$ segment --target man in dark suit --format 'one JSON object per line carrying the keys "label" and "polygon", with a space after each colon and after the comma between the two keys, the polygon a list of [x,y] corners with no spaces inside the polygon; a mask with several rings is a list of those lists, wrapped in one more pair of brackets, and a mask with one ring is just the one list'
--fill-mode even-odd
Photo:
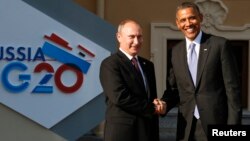
{"label": "man in dark suit", "polygon": [[215,124],[240,124],[241,120],[241,102],[240,95],[239,74],[233,54],[230,49],[228,41],[224,38],[208,34],[201,31],[201,24],[203,17],[198,8],[194,3],[189,2],[185,2],[177,7],[176,16],[176,23],[178,28],[182,31],[185,36],[185,40],[177,45],[172,49],[171,64],[170,69],[168,72],[167,87],[162,98],[167,104],[167,112],[169,110],[178,104],[179,107],[178,112],[177,135],[177,140],[190,141],[207,141],[207,126]]}
{"label": "man in dark suit", "polygon": [[[153,63],[143,58],[138,56],[143,39],[142,34],[142,30],[139,24],[132,20],[123,20],[118,27],[117,38],[119,45],[119,51],[103,60],[100,70],[100,79],[106,98],[106,104],[107,104],[105,125],[104,134],[104,141],[159,141],[159,132],[157,111],[161,110],[163,106],[158,104],[154,105],[154,100],[157,96],[156,91],[156,83]],[[138,61],[132,62],[132,58],[134,58]]]}

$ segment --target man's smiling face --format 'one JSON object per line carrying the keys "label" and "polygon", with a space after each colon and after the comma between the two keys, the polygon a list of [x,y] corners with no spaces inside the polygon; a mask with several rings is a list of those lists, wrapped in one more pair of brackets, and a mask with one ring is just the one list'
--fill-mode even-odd
{"label": "man's smiling face", "polygon": [[194,9],[190,7],[182,9],[181,9],[177,11],[176,16],[176,22],[177,26],[183,33],[187,38],[191,40],[191,41],[195,39],[199,33],[201,28],[201,23],[203,19],[203,17],[199,12]]}

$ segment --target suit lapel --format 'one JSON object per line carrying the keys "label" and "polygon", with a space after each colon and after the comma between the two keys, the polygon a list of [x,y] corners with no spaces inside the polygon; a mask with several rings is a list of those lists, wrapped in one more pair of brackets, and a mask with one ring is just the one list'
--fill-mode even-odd
{"label": "suit lapel", "polygon": [[146,88],[146,90],[148,93],[149,96],[150,94],[150,90],[149,85],[150,81],[149,83],[148,78],[149,77],[150,77],[149,73],[150,75],[149,69],[145,68],[147,67],[147,63],[144,61],[138,56],[138,60],[142,69],[142,72],[144,76],[146,83],[145,81],[145,85],[143,81],[143,83]]}
{"label": "suit lapel", "polygon": [[[141,85],[144,87],[144,84],[140,77],[138,76],[136,70],[135,70],[133,65],[132,64],[130,59],[129,61],[129,58],[119,50],[117,53],[118,57],[119,55],[121,59],[121,62],[125,65],[123,66],[129,70],[129,72],[131,72]],[[141,66],[141,63],[140,64]]]}
{"label": "suit lapel", "polygon": [[210,49],[209,40],[208,42],[209,35],[204,33],[205,32],[203,32],[201,40],[200,49],[199,56],[198,65],[197,76],[196,83],[197,81],[197,86],[199,85],[200,79],[205,66],[206,62]]}
{"label": "suit lapel", "polygon": [[181,55],[177,57],[181,62],[178,67],[179,67],[180,72],[182,69],[183,71],[183,77],[185,76],[189,76],[189,80],[191,84],[192,83],[194,87],[194,84],[192,80],[192,77],[189,70],[187,59],[187,55],[186,42],[184,41],[179,45],[179,49],[180,53],[177,54]]}

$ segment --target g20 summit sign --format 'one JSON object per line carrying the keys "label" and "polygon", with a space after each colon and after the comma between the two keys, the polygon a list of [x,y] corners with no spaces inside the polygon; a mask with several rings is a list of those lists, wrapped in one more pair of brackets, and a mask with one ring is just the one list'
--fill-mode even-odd
{"label": "g20 summit sign", "polygon": [[25,3],[21,1],[12,0],[0,1],[1,16],[0,35],[0,102],[32,120],[47,128],[50,128],[94,98],[103,91],[99,83],[99,67],[102,60],[111,53],[98,45],[49,17]]}
{"label": "g20 summit sign", "polygon": [[[57,45],[47,42],[45,42],[41,48],[37,48],[33,55],[31,51],[34,48],[28,47],[19,47],[15,48],[11,46],[5,47],[0,47],[0,60],[6,60],[9,62],[3,69],[1,78],[2,78],[3,89],[4,88],[10,92],[14,93],[20,93],[25,90],[31,85],[30,81],[31,81],[32,74],[23,74],[20,72],[24,72],[28,69],[29,65],[23,62],[28,61],[26,62],[34,61],[41,61],[33,69],[33,73],[40,73],[43,71],[47,72],[41,79],[37,85],[33,84],[34,88],[30,93],[37,94],[52,94],[54,88],[51,84],[47,85],[47,84],[54,76],[54,82],[56,87],[61,91],[65,93],[69,93],[71,94],[77,91],[81,87],[83,83],[84,73],[87,74],[91,64],[83,59],[75,56],[59,48],[59,46],[64,47],[70,51],[74,48],[69,47],[67,42],[59,37],[53,33],[51,37],[45,36],[46,38],[54,43],[57,43]],[[63,84],[62,79],[63,73],[68,71],[72,71],[76,76],[75,83],[70,86]],[[12,71],[18,71],[18,79],[21,84],[15,85],[10,82],[9,77]],[[45,57],[46,56],[56,59],[52,61],[59,61],[64,63],[55,70],[53,66]],[[79,55],[84,58],[86,53],[87,54],[92,57],[96,56],[95,55],[80,45],[77,47],[84,52],[79,51]]]}

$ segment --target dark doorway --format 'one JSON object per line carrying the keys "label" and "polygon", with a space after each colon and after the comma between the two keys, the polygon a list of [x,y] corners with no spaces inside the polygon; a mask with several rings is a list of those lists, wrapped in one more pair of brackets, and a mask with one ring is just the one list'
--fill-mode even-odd
{"label": "dark doorway", "polygon": [[[234,54],[235,54],[239,69],[240,73],[241,81],[242,99],[242,104],[243,108],[247,108],[248,98],[248,52],[249,46],[248,48],[249,42],[248,40],[230,40]],[[181,41],[182,40],[172,39],[171,40],[167,40],[167,66],[169,66],[171,55],[171,50],[175,45]],[[167,70],[168,72],[168,67]]]}
{"label": "dark doorway", "polygon": [[233,51],[236,57],[240,73],[241,80],[242,96],[242,104],[243,108],[247,108],[248,98],[248,52],[249,46],[248,48],[249,42],[250,41],[244,40],[230,40],[230,42],[232,46]]}

